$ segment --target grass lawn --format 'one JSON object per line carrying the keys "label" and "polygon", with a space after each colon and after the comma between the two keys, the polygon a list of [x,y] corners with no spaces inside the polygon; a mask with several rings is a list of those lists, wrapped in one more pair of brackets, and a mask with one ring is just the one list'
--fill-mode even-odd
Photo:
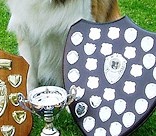
{"label": "grass lawn", "polygon": [[[127,15],[137,24],[141,27],[147,30],[151,31],[156,32],[156,0],[119,0],[119,3],[121,11],[123,15]],[[7,9],[4,5],[4,0],[0,0],[0,49],[1,49],[8,52],[13,54],[17,54],[18,53],[16,39],[14,35],[9,33],[6,31],[7,25],[9,18],[10,15]],[[56,124],[57,128],[61,130],[62,136],[82,136],[82,134],[77,126],[74,122],[70,114],[69,115],[66,111],[62,111],[60,116],[56,119],[54,123]],[[156,112],[154,112],[148,120],[138,129],[134,131],[131,135],[132,136],[156,136]],[[39,136],[40,131],[43,126],[43,120],[33,115],[34,123],[32,131],[31,136]]]}

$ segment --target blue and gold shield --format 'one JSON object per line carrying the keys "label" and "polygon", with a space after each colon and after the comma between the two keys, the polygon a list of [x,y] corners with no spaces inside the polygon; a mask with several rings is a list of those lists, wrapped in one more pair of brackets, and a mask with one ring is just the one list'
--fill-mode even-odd
{"label": "blue and gold shield", "polygon": [[77,89],[77,93],[75,101],[70,105],[71,112],[75,120],[85,135],[90,136],[122,136],[127,135],[130,133],[143,122],[150,114],[154,110],[156,102],[156,34],[145,30],[135,24],[126,16],[118,20],[113,22],[101,24],[87,21],[82,19],[72,26],[69,32],[64,53],[64,82],[66,90],[70,90],[71,86],[75,85]]}

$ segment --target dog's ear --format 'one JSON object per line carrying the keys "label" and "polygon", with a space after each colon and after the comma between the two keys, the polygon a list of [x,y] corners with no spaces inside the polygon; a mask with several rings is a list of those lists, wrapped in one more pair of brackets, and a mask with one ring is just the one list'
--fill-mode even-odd
{"label": "dog's ear", "polygon": [[118,1],[116,0],[92,0],[92,12],[93,18],[94,18],[96,22],[101,22],[99,23],[105,22],[112,21],[120,18],[120,13],[118,5]]}

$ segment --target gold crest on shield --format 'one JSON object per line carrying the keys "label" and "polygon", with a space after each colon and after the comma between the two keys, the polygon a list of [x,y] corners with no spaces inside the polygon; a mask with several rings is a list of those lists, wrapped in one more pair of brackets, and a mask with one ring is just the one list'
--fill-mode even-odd
{"label": "gold crest on shield", "polygon": [[24,111],[14,111],[12,114],[12,116],[16,122],[16,123],[21,124],[26,120],[26,112]]}
{"label": "gold crest on shield", "polygon": [[15,133],[15,127],[13,126],[7,125],[3,125],[1,128],[1,133],[2,131],[3,136],[13,136]]}

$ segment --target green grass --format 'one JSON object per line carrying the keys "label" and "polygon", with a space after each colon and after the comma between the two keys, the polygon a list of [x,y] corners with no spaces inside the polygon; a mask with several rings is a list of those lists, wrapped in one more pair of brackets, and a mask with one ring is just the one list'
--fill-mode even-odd
{"label": "green grass", "polygon": [[156,1],[154,0],[119,0],[119,4],[121,11],[123,15],[127,15],[131,18],[132,18],[133,21],[141,27],[147,30],[151,31],[156,32]]}
{"label": "green grass", "polygon": [[7,9],[4,5],[4,1],[3,3],[4,0],[0,0],[0,49],[1,49],[13,54],[17,54],[17,45],[16,40],[14,35],[7,32],[7,26],[9,18],[9,14]]}
{"label": "green grass", "polygon": [[[151,31],[156,32],[156,1],[154,0],[119,0],[119,4],[121,11],[123,15],[127,15],[137,24],[141,27],[147,30]],[[10,15],[7,9],[4,5],[4,0],[0,0],[0,49],[1,49],[12,54],[18,54],[17,48],[17,44],[16,39],[14,35],[9,33],[6,31],[7,27],[7,25]],[[54,123],[59,130],[61,130],[61,132],[62,136],[82,136],[82,134],[77,126],[74,122],[73,119],[70,114],[69,114],[64,110],[61,114],[57,119],[55,119]],[[154,112],[151,116],[139,129],[135,130],[135,132],[130,136],[156,136],[156,112]],[[31,136],[39,136],[39,134],[44,123],[42,119],[38,118],[37,116],[33,116],[34,123],[32,129]]]}
{"label": "green grass", "polygon": [[[59,116],[55,117],[54,124],[56,128],[60,131],[62,136],[83,136],[81,131],[80,131],[78,127],[75,123],[71,115],[65,110],[64,110],[60,112]],[[44,125],[44,123],[43,118],[41,118],[37,116],[34,115],[33,117],[34,121],[34,123],[32,131],[30,136],[40,136],[40,133]]]}

